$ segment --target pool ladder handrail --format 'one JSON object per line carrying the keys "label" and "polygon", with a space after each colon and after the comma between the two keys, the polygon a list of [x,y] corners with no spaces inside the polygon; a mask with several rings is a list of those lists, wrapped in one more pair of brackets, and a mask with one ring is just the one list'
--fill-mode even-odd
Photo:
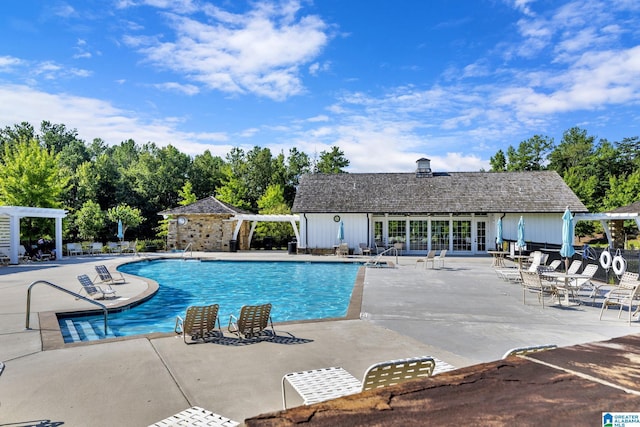
{"label": "pool ladder handrail", "polygon": [[99,306],[103,310],[104,316],[104,328],[105,336],[107,336],[108,324],[108,310],[106,306],[96,301],[52,283],[44,280],[39,280],[31,283],[28,289],[27,296],[26,319],[26,329],[29,330],[30,328],[30,316],[31,294],[31,290],[36,284],[43,283],[68,294],[73,295],[77,299],[81,299],[88,302]]}
{"label": "pool ladder handrail", "polygon": [[374,266],[372,265],[378,265],[381,260],[383,255],[388,254],[395,253],[396,260],[396,264],[398,264],[398,248],[393,247],[389,247],[379,254],[378,254],[370,259],[371,260],[366,263],[368,265]]}
{"label": "pool ladder handrail", "polygon": [[183,252],[182,257],[185,258],[185,255],[188,249],[190,249],[190,255],[191,259],[193,257],[192,242],[189,242],[188,244],[182,252]]}

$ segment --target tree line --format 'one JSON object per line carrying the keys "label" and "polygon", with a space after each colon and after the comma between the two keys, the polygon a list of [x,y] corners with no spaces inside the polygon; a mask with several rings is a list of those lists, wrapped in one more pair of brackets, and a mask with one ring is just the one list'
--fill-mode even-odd
{"label": "tree line", "polygon": [[[554,139],[544,135],[536,135],[519,143],[517,147],[509,146],[506,151],[499,150],[490,158],[491,171],[515,171],[556,170],[591,213],[604,212],[639,201],[640,191],[640,140],[638,136],[624,138],[620,141],[613,142],[588,134],[587,130],[577,127],[572,127],[564,132],[559,143],[555,144]],[[576,224],[576,234],[582,236],[601,231],[599,224],[581,221]],[[624,225],[628,232],[637,227],[630,221]]]}
{"label": "tree line", "polygon": [[[294,148],[274,155],[269,149],[256,146],[249,151],[234,147],[224,158],[212,155],[210,151],[191,157],[171,145],[160,147],[153,142],[138,144],[131,139],[109,147],[100,137],[88,143],[78,137],[77,129],[69,129],[64,125],[43,121],[38,129],[26,122],[0,129],[0,205],[23,206],[66,209],[69,213],[64,223],[64,236],[67,241],[89,240],[104,241],[115,240],[117,222],[124,223],[126,239],[161,239],[166,232],[166,221],[157,213],[213,195],[222,201],[249,211],[267,214],[285,214],[290,212],[299,178],[305,173],[343,173],[349,162],[338,146],[311,156]],[[54,233],[53,224],[45,219],[25,218],[21,224],[24,241],[30,243],[44,236],[50,238]],[[280,232],[277,226],[265,224],[256,233]]]}
{"label": "tree line", "polygon": [[[79,138],[77,130],[43,120],[39,129],[25,122],[0,129],[0,205],[25,206],[66,209],[69,213],[64,225],[65,239],[70,241],[85,240],[107,241],[115,239],[117,223],[122,221],[127,239],[161,239],[166,233],[166,221],[157,213],[213,195],[222,201],[248,211],[266,214],[285,214],[290,212],[299,179],[305,173],[343,173],[350,163],[338,146],[311,156],[294,148],[274,155],[269,149],[256,146],[248,151],[235,147],[224,158],[212,155],[209,150],[192,157],[169,145],[160,147],[153,142],[138,144],[131,139],[109,147],[100,137],[88,143]],[[500,149],[490,159],[491,172],[546,170],[556,170],[591,212],[602,212],[635,202],[640,194],[640,138],[636,136],[613,142],[590,135],[584,129],[574,127],[564,132],[558,145],[549,136],[535,135],[504,151]],[[53,223],[42,219],[23,219],[22,230],[27,242],[53,235]],[[286,224],[261,223],[256,231],[256,237],[287,235],[290,227]],[[597,230],[598,225],[581,221],[577,225],[577,234],[585,235]]]}

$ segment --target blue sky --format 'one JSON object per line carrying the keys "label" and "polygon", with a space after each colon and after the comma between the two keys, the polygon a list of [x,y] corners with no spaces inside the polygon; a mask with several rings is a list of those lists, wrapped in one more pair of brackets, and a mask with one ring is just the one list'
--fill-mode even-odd
{"label": "blue sky", "polygon": [[338,145],[351,162],[350,172],[413,171],[417,158],[429,157],[434,171],[475,171],[489,168],[489,157],[538,133],[560,142],[563,132],[576,125],[612,142],[640,134],[640,3],[636,0],[586,0],[568,1],[534,0],[316,0],[248,1],[154,0],[3,0],[0,27],[0,127],[27,121],[38,128],[42,119],[74,128],[86,142],[98,137],[113,145],[132,137],[139,145],[151,140],[161,146],[170,144],[193,156],[208,150],[223,157],[233,148],[269,147],[275,155],[294,146],[312,156]]}

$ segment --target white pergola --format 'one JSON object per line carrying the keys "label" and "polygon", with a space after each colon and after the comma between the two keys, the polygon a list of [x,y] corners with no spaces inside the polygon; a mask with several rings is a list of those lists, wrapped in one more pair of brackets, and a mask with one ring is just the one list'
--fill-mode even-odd
{"label": "white pergola", "polygon": [[19,257],[18,254],[18,249],[20,245],[20,219],[27,217],[50,218],[55,219],[55,240],[56,258],[61,259],[63,255],[62,244],[63,246],[62,229],[62,219],[66,217],[67,211],[63,209],[41,208],[13,206],[0,206],[0,217],[9,217],[9,256],[11,264],[18,264]]}
{"label": "white pergola", "polygon": [[640,230],[640,213],[576,213],[574,216],[574,223],[578,221],[600,221],[600,222],[607,237],[610,249],[613,247],[613,239],[609,228],[607,222],[617,220],[634,220]]}
{"label": "white pergola", "polygon": [[300,221],[300,215],[291,215],[277,214],[270,215],[248,214],[236,214],[235,216],[229,219],[237,221],[235,229],[233,233],[233,239],[237,240],[241,226],[244,221],[252,221],[249,236],[249,246],[251,242],[252,237],[258,222],[290,222],[296,237],[296,241],[300,242],[300,237],[298,227],[296,223]]}

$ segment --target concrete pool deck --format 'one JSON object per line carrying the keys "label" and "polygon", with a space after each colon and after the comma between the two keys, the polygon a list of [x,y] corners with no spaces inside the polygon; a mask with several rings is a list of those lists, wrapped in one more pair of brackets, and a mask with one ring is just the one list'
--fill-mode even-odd
{"label": "concrete pool deck", "polygon": [[[76,292],[79,287],[75,275],[88,273],[92,278],[95,264],[106,264],[110,269],[131,257],[74,257],[59,261],[0,267],[0,360],[7,364],[0,380],[0,425],[85,426],[145,426],[192,406],[200,406],[238,421],[263,413],[281,410],[281,376],[288,372],[339,365],[358,377],[373,363],[383,360],[428,354],[459,368],[496,360],[512,347],[552,343],[562,347],[640,333],[640,323],[634,320],[630,327],[612,311],[598,321],[599,308],[583,305],[575,307],[542,307],[532,298],[523,306],[521,287],[500,280],[491,267],[490,257],[446,257],[444,269],[415,268],[415,257],[399,257],[397,268],[366,269],[361,319],[276,325],[280,338],[273,341],[239,345],[233,340],[187,346],[180,337],[165,334],[85,345],[74,344],[43,352],[38,313],[87,308],[87,303],[43,285],[36,285],[32,291],[30,330],[25,330],[26,297],[28,285],[37,280],[47,280]],[[220,259],[257,260],[342,261],[337,257],[296,255],[275,251],[269,252],[250,252],[193,254]],[[116,287],[120,300],[107,302],[117,304],[146,292],[149,286],[145,280],[129,276],[128,283]],[[288,392],[289,406],[296,404],[292,394]]]}

